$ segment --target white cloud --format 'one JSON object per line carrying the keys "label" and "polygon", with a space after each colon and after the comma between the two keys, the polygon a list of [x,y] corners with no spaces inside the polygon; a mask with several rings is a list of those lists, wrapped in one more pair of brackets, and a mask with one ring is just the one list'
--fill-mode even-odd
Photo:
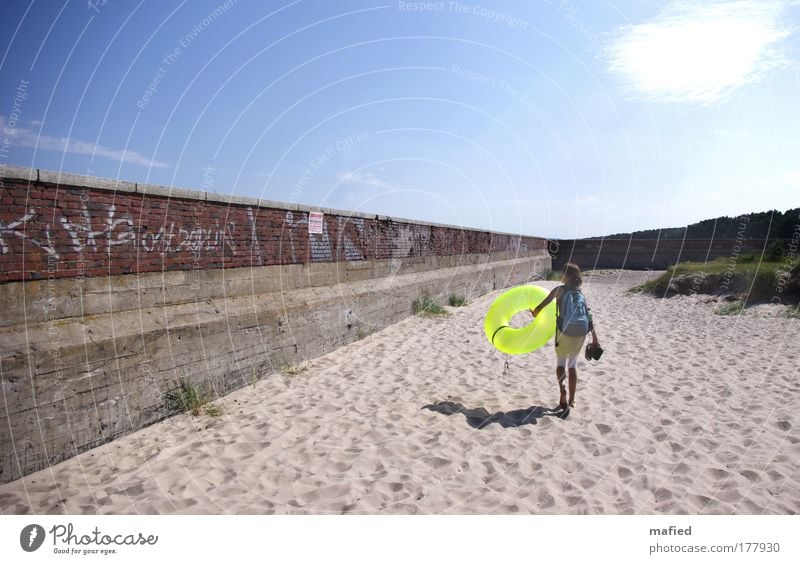
{"label": "white cloud", "polygon": [[363,173],[357,172],[350,172],[346,173],[340,172],[338,175],[339,180],[343,183],[371,188],[377,188],[387,190],[395,190],[400,188],[399,186],[383,180],[379,178],[372,172]]}
{"label": "white cloud", "polygon": [[621,77],[630,93],[637,97],[654,100],[696,102],[707,105],[720,101],[739,87],[759,80],[767,70],[787,64],[789,59],[779,44],[791,34],[784,25],[786,2],[779,0],[740,0],[732,2],[687,1],[674,2],[652,21],[620,28],[606,49],[609,70]]}
{"label": "white cloud", "polygon": [[165,168],[169,165],[163,162],[152,160],[135,151],[108,148],[93,142],[64,137],[59,137],[48,135],[40,135],[32,129],[19,126],[11,127],[6,127],[6,120],[4,116],[0,116],[0,127],[6,137],[18,143],[22,146],[65,153],[97,156],[120,162],[155,168]]}

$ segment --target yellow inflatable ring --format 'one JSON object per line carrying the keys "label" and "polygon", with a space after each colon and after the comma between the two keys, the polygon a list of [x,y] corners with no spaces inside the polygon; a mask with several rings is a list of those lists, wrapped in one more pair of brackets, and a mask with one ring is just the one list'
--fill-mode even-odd
{"label": "yellow inflatable ring", "polygon": [[484,326],[486,336],[490,343],[502,352],[510,354],[522,354],[531,352],[542,346],[554,335],[556,326],[556,307],[555,300],[548,304],[530,324],[521,328],[513,328],[509,326],[511,319],[519,312],[537,307],[547,296],[549,291],[539,286],[526,285],[514,288],[502,294],[494,301],[486,315]]}

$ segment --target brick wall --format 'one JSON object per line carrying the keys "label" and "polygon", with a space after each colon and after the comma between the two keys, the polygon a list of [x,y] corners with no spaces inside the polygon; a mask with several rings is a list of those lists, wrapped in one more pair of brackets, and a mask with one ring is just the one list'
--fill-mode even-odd
{"label": "brick wall", "polygon": [[398,220],[386,217],[325,210],[322,234],[309,234],[308,221],[310,208],[261,200],[55,174],[24,169],[13,174],[6,173],[0,193],[0,282],[75,277],[86,277],[182,270],[228,268],[321,262],[373,260],[396,258],[539,251],[546,247],[543,239]]}

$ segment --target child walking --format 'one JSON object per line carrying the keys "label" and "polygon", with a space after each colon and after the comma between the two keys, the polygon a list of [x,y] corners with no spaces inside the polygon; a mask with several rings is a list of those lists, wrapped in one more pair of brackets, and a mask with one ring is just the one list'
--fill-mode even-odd
{"label": "child walking", "polygon": [[[577,359],[585,340],[587,333],[591,333],[593,345],[599,346],[594,326],[581,289],[582,281],[580,268],[575,263],[567,263],[564,268],[561,280],[562,284],[553,289],[550,293],[531,313],[535,316],[554,299],[556,299],[557,311],[556,335],[555,341],[557,361],[556,374],[560,392],[559,407],[564,410],[574,406],[577,381]],[[568,371],[569,381],[569,396],[564,383],[566,370]]]}

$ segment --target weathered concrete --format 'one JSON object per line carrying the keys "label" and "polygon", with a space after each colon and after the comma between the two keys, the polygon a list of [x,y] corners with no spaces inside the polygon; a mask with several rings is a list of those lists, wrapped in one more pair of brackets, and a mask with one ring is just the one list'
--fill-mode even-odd
{"label": "weathered concrete", "polygon": [[[109,312],[189,303],[222,297],[240,297],[313,287],[339,285],[362,280],[381,279],[445,268],[461,268],[493,261],[503,261],[515,258],[514,254],[506,252],[489,255],[467,255],[429,256],[384,260],[314,263],[246,268],[196,270],[165,273],[146,273],[139,275],[69,279],[50,279],[0,284],[0,328],[59,318],[93,315]],[[529,255],[540,259],[538,270],[550,262],[542,251]]]}
{"label": "weathered concrete", "polygon": [[[129,306],[125,309],[109,308],[105,312],[16,324],[0,328],[0,354],[4,402],[0,408],[1,482],[9,481],[167,417],[163,395],[183,378],[211,397],[222,395],[277,371],[283,363],[293,364],[325,353],[411,315],[411,302],[427,292],[443,303],[451,293],[471,297],[539,277],[551,267],[546,255],[457,266],[290,290],[249,293],[239,286],[235,295],[197,295],[197,301],[184,298],[168,305],[158,293],[138,292],[130,275],[103,281],[113,289],[107,302]],[[186,288],[184,272],[165,275],[166,287]],[[104,295],[99,291],[96,296],[86,295],[86,303],[99,307]],[[272,285],[279,285],[284,273],[273,273]],[[268,268],[300,270],[293,266]],[[74,307],[81,302],[77,295],[72,302]],[[136,307],[141,297],[147,305]]]}

